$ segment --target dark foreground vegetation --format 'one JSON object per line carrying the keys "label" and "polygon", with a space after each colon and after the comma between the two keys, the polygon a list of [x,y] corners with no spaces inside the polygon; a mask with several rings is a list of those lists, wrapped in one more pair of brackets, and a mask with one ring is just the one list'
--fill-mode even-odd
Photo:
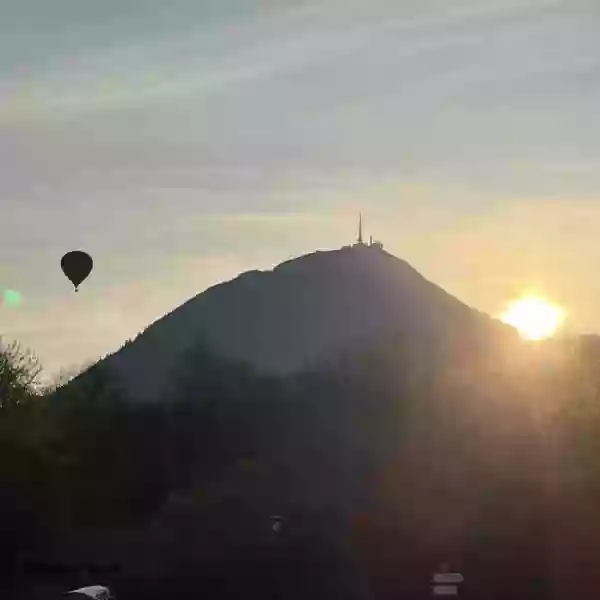
{"label": "dark foreground vegetation", "polygon": [[[48,598],[77,585],[100,583],[112,586],[119,600],[279,598],[288,600],[349,599],[400,600],[430,597],[430,575],[443,561],[465,576],[460,597],[486,599],[596,598],[600,562],[600,349],[595,337],[527,345],[507,336],[458,331],[416,354],[397,337],[364,347],[319,370],[283,379],[260,376],[247,366],[225,362],[198,344],[173,374],[173,394],[156,403],[129,402],[100,364],[65,386],[42,391],[35,386],[35,360],[16,346],[3,346],[0,361],[0,596],[4,598]],[[281,530],[273,530],[273,515],[281,516]]]}

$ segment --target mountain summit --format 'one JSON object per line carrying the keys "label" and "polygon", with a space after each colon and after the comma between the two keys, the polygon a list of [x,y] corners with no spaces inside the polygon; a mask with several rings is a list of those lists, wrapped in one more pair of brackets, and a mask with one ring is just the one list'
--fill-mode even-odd
{"label": "mountain summit", "polygon": [[246,362],[265,373],[287,374],[302,370],[334,357],[341,352],[385,335],[399,333],[415,344],[434,338],[451,326],[462,323],[479,323],[492,320],[469,307],[426,279],[406,262],[391,255],[378,243],[368,245],[360,242],[336,251],[319,251],[287,261],[268,271],[249,271],[228,282],[219,284],[194,297],[151,325],[133,341],[102,361],[113,370],[129,392],[136,398],[153,399],[168,388],[176,367],[184,352],[200,341],[225,358]]}

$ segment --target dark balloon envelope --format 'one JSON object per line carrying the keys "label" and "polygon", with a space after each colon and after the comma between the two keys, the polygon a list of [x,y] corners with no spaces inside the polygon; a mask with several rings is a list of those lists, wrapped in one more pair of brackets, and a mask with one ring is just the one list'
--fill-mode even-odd
{"label": "dark balloon envelope", "polygon": [[78,250],[69,252],[62,257],[61,262],[62,271],[75,287],[75,291],[78,291],[78,286],[88,277],[92,270],[93,266],[93,260],[91,256],[83,251]]}

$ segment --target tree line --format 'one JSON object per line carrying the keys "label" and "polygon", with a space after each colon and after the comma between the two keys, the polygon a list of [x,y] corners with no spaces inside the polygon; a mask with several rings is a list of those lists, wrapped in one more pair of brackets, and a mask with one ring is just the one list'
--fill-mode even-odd
{"label": "tree line", "polygon": [[[130,399],[101,361],[67,384],[45,389],[38,384],[40,366],[34,355],[13,343],[0,349],[0,594],[19,599],[87,583],[112,584],[119,598],[196,598],[203,594],[225,599],[256,594],[270,598],[342,598],[373,599],[430,597],[430,575],[443,561],[464,574],[464,595],[471,598],[569,598],[591,592],[598,555],[600,401],[599,342],[592,336],[527,345],[504,334],[459,329],[417,353],[402,337],[393,335],[349,352],[317,369],[287,377],[271,377],[213,354],[202,342],[189,350],[174,374],[173,392],[156,403],[143,403]],[[274,514],[281,517],[281,530],[272,528]]]}

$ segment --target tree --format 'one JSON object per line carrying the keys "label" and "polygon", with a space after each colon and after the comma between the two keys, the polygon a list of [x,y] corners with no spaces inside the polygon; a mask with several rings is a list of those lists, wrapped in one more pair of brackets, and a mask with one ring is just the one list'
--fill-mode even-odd
{"label": "tree", "polygon": [[36,355],[29,350],[24,350],[17,341],[13,341],[10,345],[5,345],[0,338],[0,408],[7,408],[24,403],[39,391],[39,378],[42,368]]}
{"label": "tree", "polygon": [[0,340],[0,582],[10,583],[11,576],[14,575],[17,555],[43,541],[42,529],[45,522],[46,504],[43,500],[47,486],[49,471],[46,458],[50,456],[44,449],[51,433],[46,426],[46,417],[40,389],[39,377],[41,369],[38,359],[30,350],[24,350],[17,341],[7,345]]}

